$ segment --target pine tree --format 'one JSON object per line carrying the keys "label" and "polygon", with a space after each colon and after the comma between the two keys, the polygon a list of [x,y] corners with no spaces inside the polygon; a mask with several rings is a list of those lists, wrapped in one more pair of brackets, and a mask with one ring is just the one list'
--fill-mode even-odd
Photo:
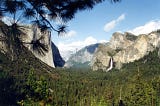
{"label": "pine tree", "polygon": [[128,98],[128,105],[139,106],[152,106],[153,103],[155,98],[155,93],[152,87],[152,86],[147,83],[146,82],[146,81],[141,80],[140,75],[138,70],[138,74],[135,79],[130,89],[130,91],[127,98]]}

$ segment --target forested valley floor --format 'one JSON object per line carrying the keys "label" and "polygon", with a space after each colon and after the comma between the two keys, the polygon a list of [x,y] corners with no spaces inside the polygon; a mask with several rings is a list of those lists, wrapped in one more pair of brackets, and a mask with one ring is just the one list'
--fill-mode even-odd
{"label": "forested valley floor", "polygon": [[[97,71],[95,72],[88,69],[71,69],[59,68],[53,69],[46,66],[42,67],[41,63],[37,61],[36,66],[34,62],[27,62],[22,59],[16,62],[10,62],[5,55],[1,53],[0,58],[0,64],[1,62],[0,71],[0,105],[4,105],[37,106],[98,106],[110,106],[117,105],[121,104],[121,106],[159,106],[160,104],[160,59],[158,55],[158,49],[141,59],[132,63],[124,64],[121,70],[114,69],[108,72]],[[27,58],[32,58],[33,60],[32,56]],[[17,64],[18,68],[15,67]],[[45,70],[41,69],[45,68]]]}

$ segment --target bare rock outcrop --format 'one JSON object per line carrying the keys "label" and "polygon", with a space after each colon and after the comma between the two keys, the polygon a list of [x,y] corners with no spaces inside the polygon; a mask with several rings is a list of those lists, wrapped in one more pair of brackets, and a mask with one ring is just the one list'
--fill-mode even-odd
{"label": "bare rock outcrop", "polygon": [[106,45],[100,46],[94,56],[93,55],[92,68],[94,70],[100,70],[107,71],[108,68],[110,63],[110,59],[112,56],[113,60],[114,66],[119,69],[121,68],[124,63],[127,63],[132,62],[141,58],[148,54],[150,52],[154,50],[155,50],[155,48],[159,47],[160,43],[160,33],[155,31],[156,32],[154,32],[147,34],[142,34],[138,36],[133,35],[133,34],[127,32],[123,34],[118,32],[114,33],[110,41]]}

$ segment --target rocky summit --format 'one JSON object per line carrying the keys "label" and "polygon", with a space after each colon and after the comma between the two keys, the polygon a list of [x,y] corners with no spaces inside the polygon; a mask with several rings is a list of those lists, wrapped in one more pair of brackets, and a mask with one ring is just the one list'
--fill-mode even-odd
{"label": "rocky summit", "polygon": [[[157,48],[159,48],[160,46],[160,31],[155,31],[148,34],[143,34],[136,36],[130,33],[126,32],[123,34],[118,32],[114,33],[111,39],[107,44],[103,44],[99,45],[98,49],[94,55],[92,61],[91,66],[92,64],[92,68],[94,71],[98,70],[109,71],[111,63],[109,62],[112,62],[113,67],[120,69],[124,63],[135,62],[133,61],[138,60],[140,59]],[[110,60],[113,59],[113,61]]]}

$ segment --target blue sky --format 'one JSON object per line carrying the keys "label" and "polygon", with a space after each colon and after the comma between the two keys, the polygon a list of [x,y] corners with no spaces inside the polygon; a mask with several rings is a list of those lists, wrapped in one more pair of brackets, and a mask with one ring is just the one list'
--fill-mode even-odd
{"label": "blue sky", "polygon": [[160,0],[121,0],[121,2],[114,4],[106,0],[106,1],[102,3],[97,5],[91,10],[87,10],[79,12],[74,16],[76,17],[67,23],[69,31],[67,35],[66,36],[58,37],[57,34],[53,33],[52,37],[52,41],[59,47],[60,51],[63,56],[67,55],[67,51],[73,51],[77,49],[79,49],[87,45],[94,43],[105,41],[109,41],[109,40],[114,32],[118,31],[123,32],[129,31],[135,34],[145,33],[149,33],[146,31],[154,30],[158,28],[160,28],[160,11],[159,13],[160,7]]}

